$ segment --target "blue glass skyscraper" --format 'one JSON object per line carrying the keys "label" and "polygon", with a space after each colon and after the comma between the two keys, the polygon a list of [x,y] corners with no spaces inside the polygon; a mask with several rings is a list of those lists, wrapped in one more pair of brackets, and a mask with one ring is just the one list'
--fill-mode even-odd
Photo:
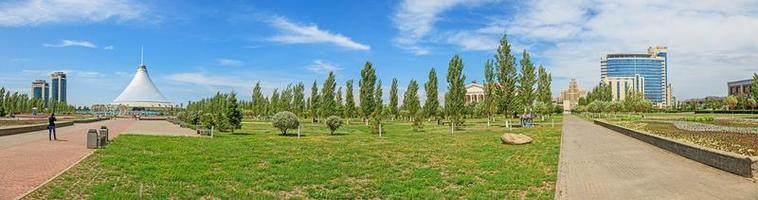
{"label": "blue glass skyscraper", "polygon": [[668,80],[667,59],[667,47],[650,47],[647,54],[628,53],[608,54],[602,57],[601,62],[601,79],[619,77],[635,77],[637,74],[644,78],[644,94],[645,98],[659,105],[665,106],[670,104],[671,96]]}
{"label": "blue glass skyscraper", "polygon": [[67,102],[66,99],[66,93],[67,95],[66,88],[67,90],[66,83],[66,74],[63,72],[55,72],[50,76],[52,77],[51,84],[51,92],[50,90],[51,95],[50,96],[53,101]]}

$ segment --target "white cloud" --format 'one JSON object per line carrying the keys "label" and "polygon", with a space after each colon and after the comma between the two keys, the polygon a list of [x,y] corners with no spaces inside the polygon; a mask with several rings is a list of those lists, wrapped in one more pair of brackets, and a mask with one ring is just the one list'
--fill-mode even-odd
{"label": "white cloud", "polygon": [[307,66],[307,69],[314,72],[318,73],[322,73],[335,72],[341,69],[338,65],[321,60],[316,60],[312,62],[314,63],[312,64]]}
{"label": "white cloud", "polygon": [[[732,1],[725,3],[714,1],[684,1],[680,2],[642,1],[600,1],[578,0],[576,1],[537,1],[530,4],[512,19],[495,22],[486,28],[498,27],[507,29],[509,34],[523,40],[550,44],[542,53],[547,63],[555,77],[576,77],[584,87],[590,88],[599,81],[599,66],[600,56],[607,53],[630,52],[645,53],[647,46],[669,46],[669,83],[673,84],[674,95],[680,99],[701,97],[711,95],[725,95],[726,91],[724,84],[728,81],[749,78],[748,74],[755,72],[758,59],[756,54],[758,39],[758,1]],[[555,87],[565,87],[566,83],[557,83]]]}
{"label": "white cloud", "polygon": [[116,48],[112,45],[110,45],[103,48],[105,50],[113,50]]}
{"label": "white cloud", "polygon": [[79,47],[96,48],[97,46],[93,43],[88,41],[68,40],[61,40],[61,42],[57,44],[42,44],[42,46],[47,47],[55,47],[57,48],[62,47]]}
{"label": "white cloud", "polygon": [[393,41],[400,47],[407,50],[416,55],[425,55],[430,53],[430,49],[422,44],[429,33],[434,30],[434,25],[439,19],[440,14],[457,6],[476,6],[486,2],[490,2],[493,0],[405,0],[399,6],[392,17],[395,28],[399,30],[399,34]]}
{"label": "white cloud", "polygon": [[167,76],[166,79],[177,82],[194,84],[199,85],[217,87],[225,87],[244,88],[249,87],[250,84],[235,77],[223,76],[215,76],[209,75],[202,73],[178,73]]}
{"label": "white cloud", "polygon": [[370,50],[370,46],[356,42],[349,38],[340,34],[332,33],[325,30],[321,30],[316,24],[302,25],[290,22],[289,20],[283,17],[275,17],[267,21],[270,25],[278,29],[281,33],[270,38],[271,41],[290,44],[321,43],[329,43],[349,49],[360,50]]}
{"label": "white cloud", "polygon": [[99,22],[111,19],[115,19],[120,21],[136,19],[145,13],[145,8],[138,3],[127,0],[29,0],[27,1],[13,1],[4,3],[0,3],[0,26],[16,27],[21,26],[48,24],[80,21],[95,22]]}
{"label": "white cloud", "polygon": [[221,58],[216,60],[218,65],[227,66],[237,66],[242,64],[243,62],[239,60],[229,59],[225,58]]}
{"label": "white cloud", "polygon": [[77,77],[86,78],[93,78],[104,77],[104,74],[100,73],[101,72],[89,71],[77,71],[76,74]]}

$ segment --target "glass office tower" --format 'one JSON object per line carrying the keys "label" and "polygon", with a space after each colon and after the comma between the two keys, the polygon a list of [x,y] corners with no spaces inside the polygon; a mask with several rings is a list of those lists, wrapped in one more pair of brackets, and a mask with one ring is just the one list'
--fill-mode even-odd
{"label": "glass office tower", "polygon": [[50,76],[52,77],[51,84],[51,99],[55,101],[66,102],[66,74],[63,72],[55,72]]}
{"label": "glass office tower", "polygon": [[650,47],[647,54],[624,53],[614,54],[608,54],[602,57],[601,62],[601,79],[611,78],[632,77],[639,75],[644,78],[644,94],[645,98],[657,104],[664,106],[670,103],[670,95],[668,91],[667,60],[667,47]]}
{"label": "glass office tower", "polygon": [[43,80],[37,80],[33,82],[32,83],[32,92],[33,98],[40,99],[44,100],[44,106],[47,107],[47,104],[49,100],[49,86],[47,82]]}

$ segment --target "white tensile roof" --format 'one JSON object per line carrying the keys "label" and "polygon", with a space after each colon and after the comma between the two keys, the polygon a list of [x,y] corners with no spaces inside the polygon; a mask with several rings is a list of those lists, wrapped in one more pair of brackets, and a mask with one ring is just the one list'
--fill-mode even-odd
{"label": "white tensile roof", "polygon": [[117,105],[124,105],[130,107],[169,107],[171,104],[162,94],[154,84],[150,78],[145,65],[140,65],[137,70],[137,72],[129,84],[118,97],[114,100],[112,104]]}

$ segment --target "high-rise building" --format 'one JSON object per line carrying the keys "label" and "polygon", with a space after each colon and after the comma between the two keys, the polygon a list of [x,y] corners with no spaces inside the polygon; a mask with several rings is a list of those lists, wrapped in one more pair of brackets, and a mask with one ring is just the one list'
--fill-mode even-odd
{"label": "high-rise building", "polygon": [[66,74],[63,72],[55,72],[51,74],[52,81],[51,79],[51,85],[50,98],[54,101],[67,102],[66,98],[67,92],[66,90],[67,88]]}
{"label": "high-rise building", "polygon": [[49,84],[44,80],[37,80],[33,82],[32,83],[32,92],[33,98],[39,99],[43,99],[45,107],[47,107],[47,104],[49,100]]}
{"label": "high-rise building", "polygon": [[670,84],[668,82],[667,47],[649,47],[647,54],[631,53],[627,53],[607,54],[601,58],[601,79],[619,77],[634,79],[636,75],[640,75],[644,80],[643,90],[645,98],[651,101],[660,107],[664,107],[670,104],[671,95],[669,91]]}
{"label": "high-rise building", "polygon": [[560,92],[560,96],[558,100],[558,102],[563,104],[564,112],[571,112],[569,111],[578,104],[578,100],[583,97],[586,97],[587,93],[587,92],[581,89],[578,85],[575,79],[572,78],[569,83],[569,85],[567,89]]}

